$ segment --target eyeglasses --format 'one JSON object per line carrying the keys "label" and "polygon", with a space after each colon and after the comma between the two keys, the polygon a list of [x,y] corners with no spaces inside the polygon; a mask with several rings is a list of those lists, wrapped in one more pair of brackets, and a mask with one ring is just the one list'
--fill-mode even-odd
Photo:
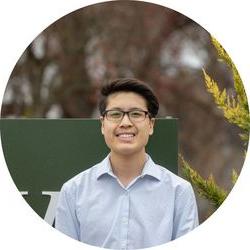
{"label": "eyeglasses", "polygon": [[108,121],[116,122],[120,122],[124,118],[125,114],[127,114],[131,122],[140,122],[144,121],[147,115],[150,117],[150,113],[147,111],[142,110],[138,109],[129,111],[115,110],[107,110],[101,115],[105,116]]}

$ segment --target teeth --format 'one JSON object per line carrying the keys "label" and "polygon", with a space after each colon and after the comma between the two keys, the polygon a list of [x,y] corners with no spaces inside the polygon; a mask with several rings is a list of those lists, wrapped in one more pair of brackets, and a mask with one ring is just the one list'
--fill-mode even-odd
{"label": "teeth", "polygon": [[135,136],[132,134],[119,134],[118,136],[123,138],[127,138]]}

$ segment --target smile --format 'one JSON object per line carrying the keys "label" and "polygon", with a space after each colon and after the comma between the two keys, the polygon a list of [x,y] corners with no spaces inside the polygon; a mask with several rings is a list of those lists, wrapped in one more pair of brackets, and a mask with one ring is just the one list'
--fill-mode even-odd
{"label": "smile", "polygon": [[126,140],[126,141],[129,140],[133,139],[135,135],[134,133],[120,133],[116,135],[119,139]]}
{"label": "smile", "polygon": [[121,138],[130,138],[135,136],[135,134],[131,133],[123,133],[115,135]]}

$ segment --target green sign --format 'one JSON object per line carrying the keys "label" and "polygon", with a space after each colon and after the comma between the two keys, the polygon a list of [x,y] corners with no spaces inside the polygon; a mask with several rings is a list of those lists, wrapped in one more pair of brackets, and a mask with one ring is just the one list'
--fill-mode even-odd
{"label": "green sign", "polygon": [[[101,126],[100,121],[95,119],[2,119],[0,124],[2,144],[6,162],[12,177],[18,189],[31,207],[43,218],[49,223],[53,224],[55,213],[55,208],[59,192],[63,183],[77,174],[103,160],[109,152],[100,130]],[[155,162],[167,168],[177,174],[177,123],[176,119],[157,119],[156,121],[154,133],[151,137],[147,146],[147,151]]]}

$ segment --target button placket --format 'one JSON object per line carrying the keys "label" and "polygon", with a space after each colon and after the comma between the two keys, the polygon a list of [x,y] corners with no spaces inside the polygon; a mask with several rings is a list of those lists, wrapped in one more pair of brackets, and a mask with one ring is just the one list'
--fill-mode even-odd
{"label": "button placket", "polygon": [[129,211],[129,192],[130,191],[126,190],[124,196],[123,210],[121,218],[121,248],[123,249],[127,249],[128,237],[128,229]]}

